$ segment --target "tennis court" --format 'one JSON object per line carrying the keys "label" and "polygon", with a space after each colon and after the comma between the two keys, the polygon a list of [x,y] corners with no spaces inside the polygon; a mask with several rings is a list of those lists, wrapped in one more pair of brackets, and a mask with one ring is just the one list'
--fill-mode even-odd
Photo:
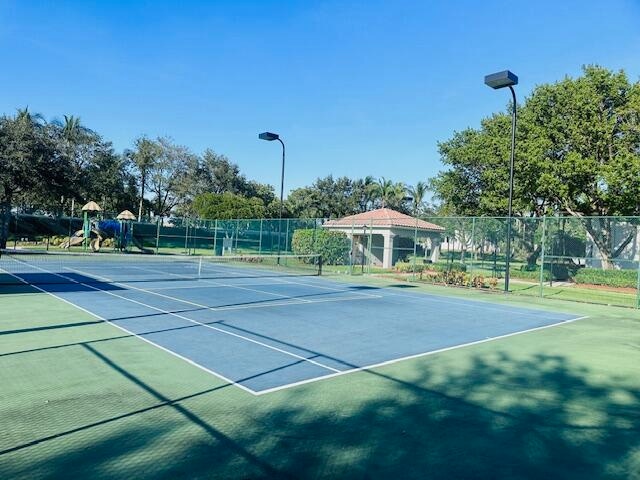
{"label": "tennis court", "polygon": [[22,253],[14,252],[1,256],[0,282],[6,291],[22,288],[26,284],[71,304],[115,326],[253,394],[260,394],[425,355],[574,321],[582,317],[565,313],[422,293],[411,293],[406,290],[343,283],[321,275],[321,262],[315,256],[171,257],[135,255]]}

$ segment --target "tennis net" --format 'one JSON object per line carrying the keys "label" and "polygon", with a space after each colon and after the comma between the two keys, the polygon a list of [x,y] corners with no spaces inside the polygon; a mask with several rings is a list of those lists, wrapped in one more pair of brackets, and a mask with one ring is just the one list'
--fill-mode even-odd
{"label": "tennis net", "polygon": [[263,255],[217,256],[156,255],[114,253],[89,253],[9,250],[2,250],[0,254],[0,285],[38,284],[93,283],[171,281],[206,279],[218,280],[257,277],[270,277],[308,275],[320,275],[322,266],[321,255]]}

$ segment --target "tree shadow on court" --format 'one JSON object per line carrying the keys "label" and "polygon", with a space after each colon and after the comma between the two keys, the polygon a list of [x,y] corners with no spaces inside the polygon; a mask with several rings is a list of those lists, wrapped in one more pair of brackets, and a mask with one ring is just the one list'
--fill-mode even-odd
{"label": "tree shadow on court", "polygon": [[[68,478],[74,476],[146,478],[330,478],[634,478],[640,470],[640,389],[624,378],[600,376],[560,355],[538,355],[519,358],[503,352],[478,354],[465,362],[431,368],[432,360],[425,358],[255,397],[227,385],[180,398],[171,399],[92,346],[87,348],[116,372],[156,399],[155,407],[83,429],[83,435],[45,439],[38,444],[46,452],[32,457],[28,448],[21,450],[32,463],[27,471],[49,478]],[[0,454],[0,463],[12,460]]]}

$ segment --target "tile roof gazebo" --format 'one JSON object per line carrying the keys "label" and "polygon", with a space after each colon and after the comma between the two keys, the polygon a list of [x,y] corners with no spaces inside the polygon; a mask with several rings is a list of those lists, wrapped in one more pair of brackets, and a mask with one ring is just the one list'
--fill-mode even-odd
{"label": "tile roof gazebo", "polygon": [[[361,255],[363,260],[368,256],[373,264],[380,265],[384,268],[391,268],[402,255],[414,251],[414,241],[418,237],[431,248],[431,261],[435,262],[438,258],[441,234],[445,229],[441,226],[416,218],[388,208],[380,208],[378,209],[325,222],[323,228],[344,232],[351,241],[353,246],[352,256]],[[359,262],[352,257],[353,262],[357,264]]]}

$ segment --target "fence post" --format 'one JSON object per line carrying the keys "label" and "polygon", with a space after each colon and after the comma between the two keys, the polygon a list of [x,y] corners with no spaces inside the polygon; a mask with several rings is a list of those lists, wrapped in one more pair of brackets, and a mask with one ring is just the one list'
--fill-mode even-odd
{"label": "fence post", "polygon": [[263,223],[263,219],[260,219],[259,238],[259,250],[258,254],[261,254],[262,244]]}
{"label": "fence post", "polygon": [[541,262],[539,282],[540,291],[539,296],[543,299],[544,279],[544,264],[545,258],[546,236],[546,215],[543,215],[543,225],[541,245]]}
{"label": "fence post", "polygon": [[[159,241],[160,235],[161,221],[161,217],[157,216],[159,217],[156,217],[156,228],[155,255],[159,254]],[[131,224],[133,230],[133,224],[136,222],[132,222]],[[132,233],[132,239],[133,237],[133,231]]]}
{"label": "fence post", "polygon": [[68,220],[68,234],[67,245],[66,249],[69,250],[70,250],[70,246],[72,233],[72,227],[73,217],[70,217]]}
{"label": "fence post", "polygon": [[[636,309],[640,308],[640,259],[639,257],[638,264],[637,275],[636,296]],[[638,235],[638,230],[639,230],[638,226],[636,226],[636,238]]]}
{"label": "fence post", "polygon": [[213,246],[214,256],[217,255],[217,240],[218,224],[218,220],[216,219],[214,223],[214,241]]}
{"label": "fence post", "polygon": [[291,219],[287,218],[286,223],[286,229],[285,244],[284,253],[287,253],[288,251],[289,234],[290,224],[290,220]]}
{"label": "fence post", "polygon": [[351,237],[351,245],[349,259],[349,274],[353,276],[353,268],[354,248],[354,244],[355,246],[354,239],[354,220],[352,220]]}
{"label": "fence post", "polygon": [[239,225],[240,219],[236,219],[235,238],[235,245],[233,248],[232,254],[235,255],[237,255],[238,245]]}
{"label": "fence post", "polygon": [[416,277],[416,264],[417,248],[417,244],[418,238],[417,237],[418,231],[417,233],[418,225],[418,220],[419,219],[415,218],[414,240],[413,254],[412,263],[412,280],[415,281]]}
{"label": "fence post", "polygon": [[470,245],[471,251],[469,256],[470,258],[470,263],[469,274],[472,278],[473,276],[474,259],[475,251],[475,222],[476,218],[472,216],[472,221],[471,242],[471,247]]}

